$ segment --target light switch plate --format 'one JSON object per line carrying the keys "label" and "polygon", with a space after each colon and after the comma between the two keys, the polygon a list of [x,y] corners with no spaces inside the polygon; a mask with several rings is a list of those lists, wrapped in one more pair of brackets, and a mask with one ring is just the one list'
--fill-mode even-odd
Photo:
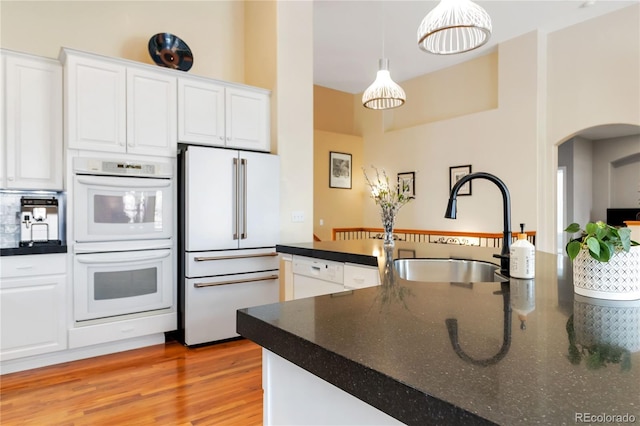
{"label": "light switch plate", "polygon": [[291,218],[292,222],[304,222],[304,212],[302,211],[293,211],[291,215]]}

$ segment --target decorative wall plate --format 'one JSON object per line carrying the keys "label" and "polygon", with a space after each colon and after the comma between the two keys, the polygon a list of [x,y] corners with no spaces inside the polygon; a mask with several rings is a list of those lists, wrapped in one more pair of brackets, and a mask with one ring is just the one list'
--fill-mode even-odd
{"label": "decorative wall plate", "polygon": [[149,54],[157,65],[179,70],[183,71],[187,71],[193,66],[193,56],[191,51],[187,44],[178,37],[169,33],[158,33],[150,38],[148,45]]}

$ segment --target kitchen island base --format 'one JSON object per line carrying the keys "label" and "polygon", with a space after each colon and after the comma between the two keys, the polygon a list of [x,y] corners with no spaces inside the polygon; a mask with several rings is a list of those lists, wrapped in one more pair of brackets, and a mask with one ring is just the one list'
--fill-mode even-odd
{"label": "kitchen island base", "polygon": [[402,425],[402,423],[392,417],[279,356],[263,348],[264,425],[306,425]]}

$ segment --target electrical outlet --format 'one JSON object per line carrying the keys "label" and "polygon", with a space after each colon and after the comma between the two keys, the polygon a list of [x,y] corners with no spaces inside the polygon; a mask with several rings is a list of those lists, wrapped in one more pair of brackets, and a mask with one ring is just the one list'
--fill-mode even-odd
{"label": "electrical outlet", "polygon": [[291,218],[292,222],[304,222],[304,212],[302,211],[293,211],[291,214]]}
{"label": "electrical outlet", "polygon": [[322,226],[324,225],[324,220],[322,219],[319,220],[319,225]]}

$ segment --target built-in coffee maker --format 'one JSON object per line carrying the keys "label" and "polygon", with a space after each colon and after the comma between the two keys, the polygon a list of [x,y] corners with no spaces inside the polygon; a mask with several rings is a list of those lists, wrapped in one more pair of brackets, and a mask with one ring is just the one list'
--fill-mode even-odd
{"label": "built-in coffee maker", "polygon": [[21,197],[21,204],[20,220],[21,232],[20,247],[49,244],[60,245],[61,241],[59,237],[59,208],[58,199],[54,197],[48,198],[39,198]]}

